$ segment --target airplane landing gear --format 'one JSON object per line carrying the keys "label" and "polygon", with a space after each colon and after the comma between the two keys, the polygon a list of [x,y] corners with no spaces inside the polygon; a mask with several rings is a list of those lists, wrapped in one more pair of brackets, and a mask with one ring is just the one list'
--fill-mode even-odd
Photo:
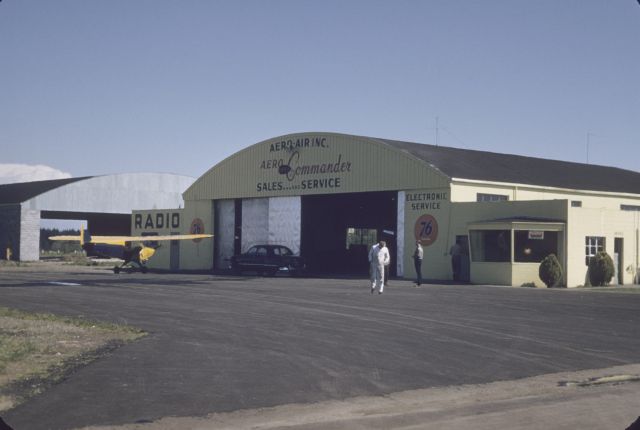
{"label": "airplane landing gear", "polygon": [[[113,267],[113,271],[115,274],[119,274],[120,272],[124,270],[128,273],[134,273],[136,269],[132,266],[125,266],[125,264],[122,265]],[[146,273],[148,272],[148,268],[144,265],[139,265],[140,272],[142,273]]]}

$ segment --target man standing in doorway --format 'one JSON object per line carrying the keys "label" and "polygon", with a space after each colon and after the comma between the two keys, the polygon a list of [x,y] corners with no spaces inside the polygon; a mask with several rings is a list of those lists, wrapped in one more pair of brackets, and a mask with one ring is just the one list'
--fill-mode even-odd
{"label": "man standing in doorway", "polygon": [[455,244],[451,247],[449,253],[451,256],[451,260],[453,276],[453,281],[458,281],[460,278],[461,263],[462,253],[461,240],[457,239]]}
{"label": "man standing in doorway", "polygon": [[413,255],[414,263],[416,274],[416,283],[415,281],[416,286],[420,286],[422,282],[422,278],[421,267],[423,259],[424,253],[420,241],[416,241],[416,248]]}
{"label": "man standing in doorway", "polygon": [[382,241],[374,245],[373,245],[369,253],[369,258],[371,274],[371,293],[372,295],[377,287],[378,289],[378,294],[382,294],[384,289],[384,278],[385,266],[390,260],[388,249],[386,247],[386,242]]}

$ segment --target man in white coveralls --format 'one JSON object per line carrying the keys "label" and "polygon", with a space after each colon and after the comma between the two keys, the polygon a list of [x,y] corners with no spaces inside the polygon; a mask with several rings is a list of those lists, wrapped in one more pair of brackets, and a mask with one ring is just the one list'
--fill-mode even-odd
{"label": "man in white coveralls", "polygon": [[390,258],[389,252],[385,241],[380,241],[371,247],[368,258],[370,263],[371,287],[371,294],[373,294],[377,285],[378,289],[378,294],[382,294],[384,287],[384,277],[385,265],[389,264]]}

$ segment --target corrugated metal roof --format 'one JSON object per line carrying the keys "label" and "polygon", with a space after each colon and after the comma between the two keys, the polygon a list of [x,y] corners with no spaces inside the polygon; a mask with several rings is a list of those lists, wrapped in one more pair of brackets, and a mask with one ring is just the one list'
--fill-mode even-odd
{"label": "corrugated metal roof", "polygon": [[68,178],[62,179],[38,181],[17,183],[5,184],[0,185],[0,204],[14,204],[21,203],[46,192],[65,185],[75,182],[92,178],[92,176],[88,176],[86,177]]}
{"label": "corrugated metal roof", "polygon": [[376,139],[400,150],[405,151],[437,169],[450,178],[454,178],[552,187],[569,189],[640,194],[640,173],[618,168],[514,155],[455,148],[382,139]]}

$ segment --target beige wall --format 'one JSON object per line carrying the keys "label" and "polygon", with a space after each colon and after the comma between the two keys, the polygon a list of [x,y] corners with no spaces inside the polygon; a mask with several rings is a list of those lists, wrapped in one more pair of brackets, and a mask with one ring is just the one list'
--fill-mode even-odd
{"label": "beige wall", "polygon": [[509,201],[517,200],[515,191],[513,186],[503,185],[486,186],[482,184],[456,183],[454,181],[451,186],[452,201],[457,202],[476,202],[477,198],[477,193],[507,195]]}
{"label": "beige wall", "polygon": [[[142,235],[146,233],[154,233],[161,235],[200,233],[213,233],[212,202],[190,202],[184,209],[149,210],[133,211],[132,216],[132,235]],[[179,270],[207,270],[211,268],[213,263],[213,246],[215,238],[207,238],[196,241],[192,240],[179,240],[178,260]],[[146,265],[150,268],[167,270],[171,269],[171,241],[164,241]],[[194,231],[194,226],[200,226],[201,224],[204,230]]]}
{"label": "beige wall", "polygon": [[[624,211],[612,209],[601,209],[577,208],[569,207],[568,247],[568,264],[570,268],[567,281],[569,286],[584,285],[586,277],[587,269],[585,258],[585,237],[590,236],[598,236],[605,237],[605,250],[613,259],[615,238],[623,239],[623,283],[628,284],[633,283],[640,263],[639,258],[638,232],[640,228],[640,211]],[[616,283],[615,279],[612,283]]]}
{"label": "beige wall", "polygon": [[[477,193],[498,194],[508,195],[510,200],[515,201],[567,199],[566,263],[566,284],[570,287],[585,285],[587,270],[585,262],[585,237],[590,236],[605,236],[606,251],[613,259],[615,238],[623,239],[622,276],[624,284],[630,284],[636,281],[639,266],[638,223],[640,212],[635,211],[621,211],[621,205],[640,205],[640,198],[633,195],[555,189],[524,186],[511,186],[499,184],[491,185],[475,183],[453,183],[451,195],[454,202],[475,202]],[[526,282],[525,279],[532,276],[538,268],[515,265],[513,273],[514,285],[521,281]],[[535,204],[528,215],[555,218],[553,212],[548,213],[537,209],[546,207]],[[571,207],[571,201],[581,201],[581,207]],[[477,269],[474,264],[472,268],[472,278],[478,274]],[[473,211],[477,216],[484,211],[478,207],[479,212]],[[455,209],[456,214],[468,212]],[[456,228],[462,227],[458,223]],[[454,223],[458,217],[454,217]]]}
{"label": "beige wall", "polygon": [[416,278],[415,270],[412,258],[416,240],[420,239],[423,247],[424,255],[422,267],[422,274],[424,279],[451,279],[451,273],[448,254],[449,248],[452,244],[451,239],[456,234],[451,227],[452,212],[448,186],[416,190],[405,190],[404,223],[404,249],[402,254],[404,259],[404,277],[409,278]]}
{"label": "beige wall", "polygon": [[621,194],[598,192],[593,192],[574,190],[565,190],[553,188],[528,186],[522,185],[492,184],[454,181],[451,185],[452,202],[476,202],[478,193],[507,195],[510,201],[535,200],[559,200],[580,201],[583,208],[606,208],[619,210],[621,204],[630,205],[640,205],[640,197],[626,194]]}
{"label": "beige wall", "polygon": [[[566,221],[568,202],[564,200],[532,201],[491,203],[487,202],[474,202],[452,203],[443,198],[435,208],[422,209],[420,205],[412,206],[420,201],[410,201],[410,194],[448,193],[446,188],[417,191],[406,191],[407,199],[405,206],[405,240],[404,257],[405,277],[410,279],[415,277],[415,271],[413,267],[412,256],[416,238],[416,230],[419,226],[420,220],[433,218],[437,223],[438,229],[437,239],[428,246],[423,246],[425,254],[422,267],[423,277],[430,279],[451,280],[452,276],[449,249],[454,242],[457,235],[468,235],[469,224],[505,218],[522,217],[532,217]],[[535,282],[542,284],[537,275],[537,265],[521,263],[517,265],[517,272],[513,271],[511,265],[507,263],[471,263],[471,282],[478,283],[509,285],[520,285],[526,282]],[[538,225],[532,225],[531,229],[542,228]]]}
{"label": "beige wall", "polygon": [[512,274],[513,266],[509,263],[473,263],[471,270],[471,282],[475,284],[502,285],[512,285]]}
{"label": "beige wall", "polygon": [[[139,236],[151,233],[158,235],[163,235],[180,234],[184,232],[184,225],[185,221],[182,209],[167,209],[165,210],[138,210],[132,212],[132,216],[131,231],[133,236]],[[163,242],[149,261],[146,267],[157,269],[170,269],[170,251],[171,247],[169,242]]]}
{"label": "beige wall", "polygon": [[[213,253],[215,237],[197,241],[189,240],[181,241],[180,246],[180,268],[184,270],[211,270],[213,267]],[[214,219],[213,200],[205,201],[185,202],[184,215],[185,220],[183,233],[195,233],[193,226],[202,223],[203,230],[198,233],[204,233],[213,234],[214,228]]]}
{"label": "beige wall", "polygon": [[[534,283],[539,288],[547,287],[546,286],[539,276],[539,263],[513,263],[511,266],[511,285],[518,286],[529,283]],[[563,270],[565,269],[563,264]]]}

